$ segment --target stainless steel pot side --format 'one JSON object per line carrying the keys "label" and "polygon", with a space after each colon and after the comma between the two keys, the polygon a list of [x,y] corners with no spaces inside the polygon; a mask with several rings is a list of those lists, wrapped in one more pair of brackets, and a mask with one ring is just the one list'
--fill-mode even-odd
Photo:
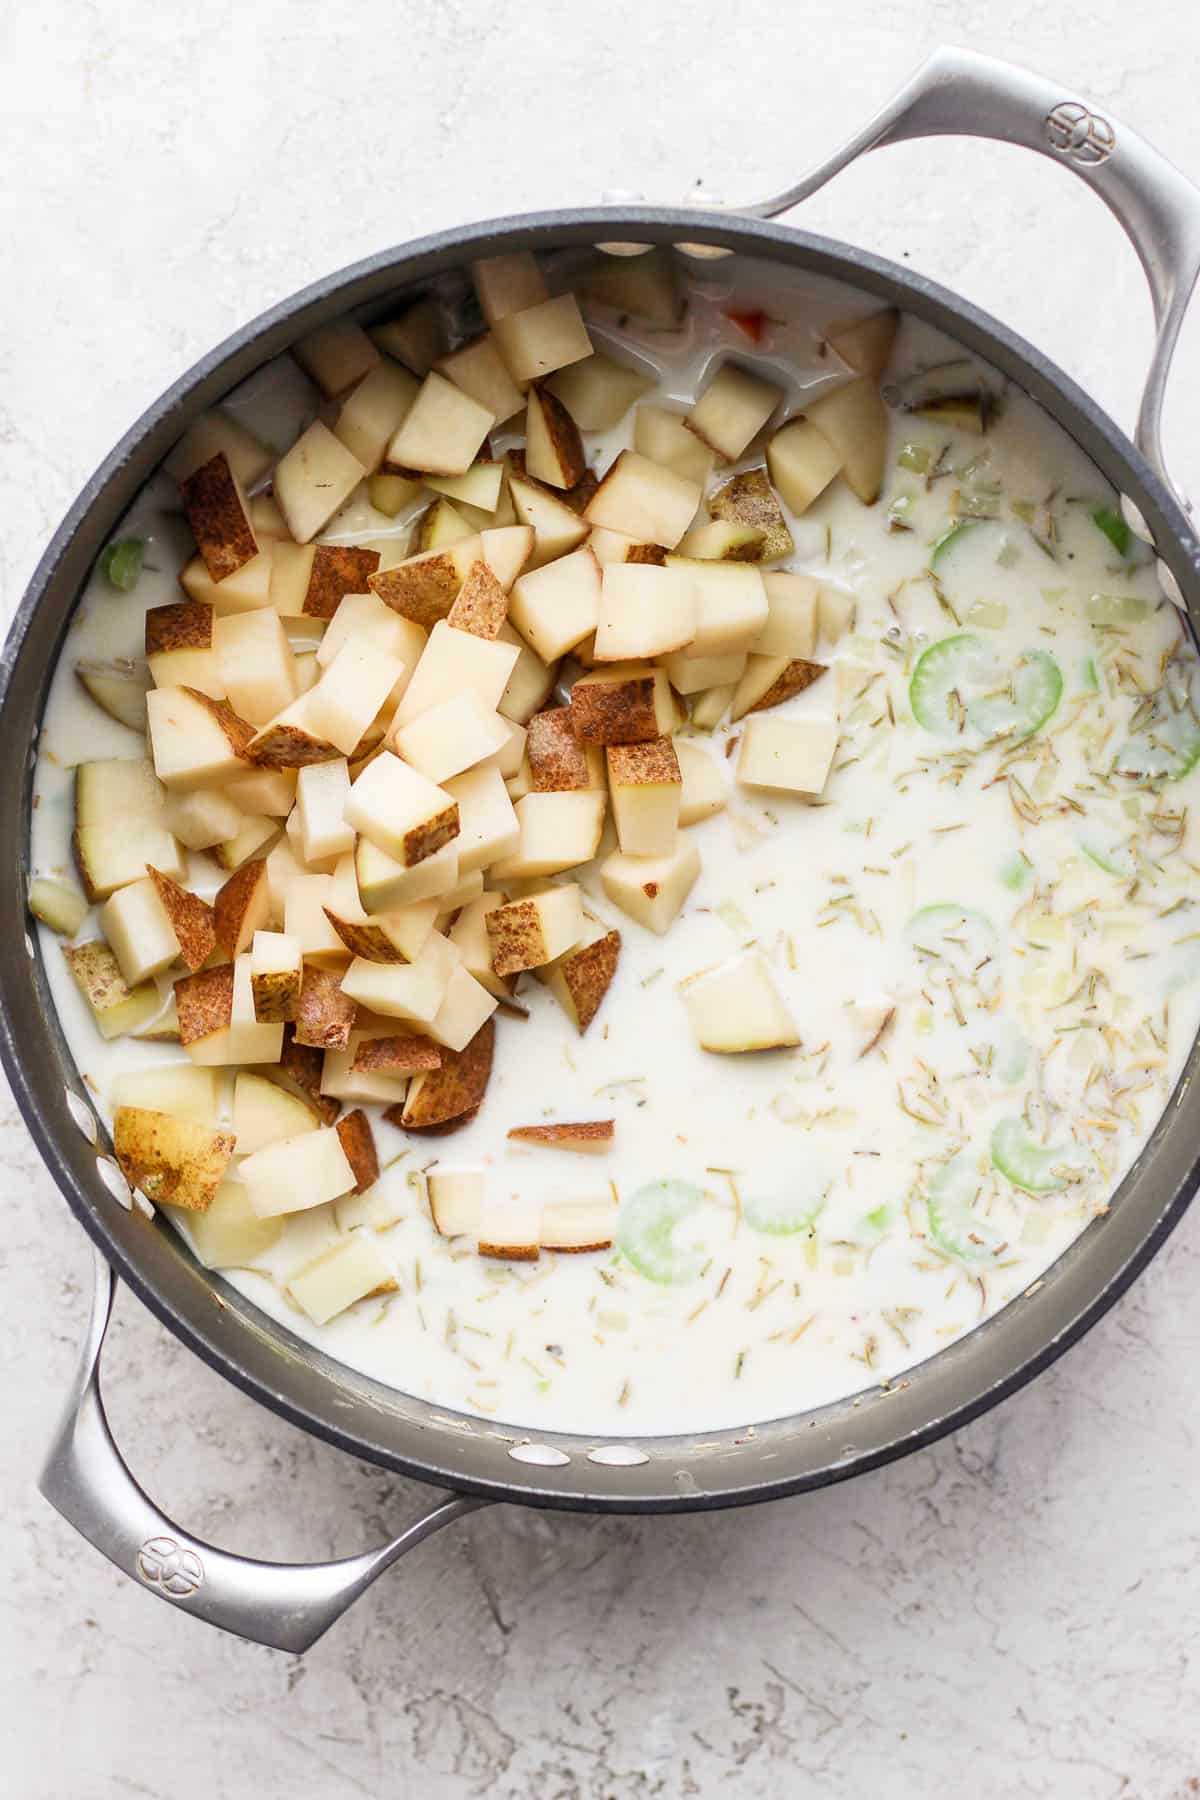
{"label": "stainless steel pot side", "polygon": [[[876,1388],[810,1415],[707,1436],[633,1440],[615,1449],[583,1436],[528,1433],[447,1411],[388,1388],[325,1357],[198,1266],[172,1227],[116,1204],[88,1103],[58,1025],[39,954],[20,930],[0,941],[0,1052],[18,1103],[43,1158],[98,1251],[94,1307],[78,1374],[40,1483],[45,1497],[120,1569],[178,1608],[260,1643],[298,1652],[314,1641],[385,1567],[451,1519],[495,1500],[575,1510],[657,1512],[748,1504],[840,1481],[898,1457],[965,1423],[1042,1371],[1101,1316],[1151,1258],[1182,1215],[1200,1175],[1200,1048],[1194,1049],[1170,1105],[1107,1215],[1096,1221],[1028,1294],[889,1390]],[[0,723],[6,744],[26,746],[24,770],[0,788],[0,839],[14,851],[0,872],[0,894],[10,921],[23,917],[31,780],[46,686],[84,578],[124,511],[188,423],[301,334],[346,311],[376,317],[441,271],[502,251],[624,242],[721,247],[833,277],[930,322],[989,360],[1059,421],[1140,515],[1170,592],[1200,621],[1200,543],[1162,468],[1158,428],[1164,381],[1182,315],[1200,268],[1200,192],[1135,135],[1047,81],[964,51],[941,50],[854,141],[792,190],[738,214],[617,206],[522,216],[444,232],[338,272],[259,318],[204,358],[139,420],[80,494],[41,562],[9,635],[0,668]],[[932,282],[860,250],[769,223],[866,150],[905,139],[957,133],[1018,143],[1070,168],[1108,205],[1131,239],[1151,286],[1158,336],[1134,444],[1058,369],[1001,324]],[[132,1480],[109,1434],[98,1387],[98,1362],[119,1274],[176,1336],[244,1391],[299,1426],[352,1453],[442,1489],[428,1512],[393,1541],[352,1559],[311,1566],[244,1560],[199,1541],[164,1515]]]}

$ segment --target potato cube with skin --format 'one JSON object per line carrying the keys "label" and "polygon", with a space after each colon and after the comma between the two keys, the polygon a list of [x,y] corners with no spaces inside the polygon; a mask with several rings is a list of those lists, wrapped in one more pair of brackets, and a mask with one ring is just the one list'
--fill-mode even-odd
{"label": "potato cube with skin", "polygon": [[114,1079],[109,1100],[113,1109],[123,1106],[159,1111],[203,1125],[215,1128],[218,1122],[218,1081],[213,1071],[194,1068],[187,1064],[167,1063],[140,1069],[122,1071]]}
{"label": "potato cube with skin", "polygon": [[594,652],[597,662],[618,662],[678,651],[693,642],[697,622],[696,587],[690,575],[685,569],[627,564],[608,564],[603,571]]}
{"label": "potato cube with skin", "polygon": [[733,1054],[795,1046],[800,1042],[793,1020],[774,983],[764,956],[752,950],[710,970],[701,971],[683,982],[680,989],[693,1033],[700,1047],[711,1052]]}
{"label": "potato cube with skin", "polygon": [[491,324],[497,319],[539,305],[548,298],[548,291],[535,257],[529,252],[511,252],[474,262],[471,266],[471,273],[480,307],[486,320]]}
{"label": "potato cube with skin", "polygon": [[585,509],[584,518],[592,525],[620,532],[639,540],[674,550],[693,520],[701,498],[700,483],[688,479],[632,450],[622,450]]}
{"label": "potato cube with skin", "polygon": [[303,697],[303,716],[308,730],[346,756],[353,753],[404,672],[404,665],[393,655],[348,639],[325,669],[316,685]]}
{"label": "potato cube with skin", "polygon": [[100,928],[115,955],[125,982],[132,987],[165,969],[180,956],[180,946],[174,927],[153,880],[148,877],[120,888],[106,901],[99,914]]}
{"label": "potato cube with skin", "polygon": [[295,542],[306,545],[323,528],[368,472],[361,463],[320,420],[313,422],[275,467],[273,482],[274,494]]}
{"label": "potato cube with skin", "polygon": [[774,412],[782,398],[782,390],[772,383],[728,361],[719,370],[687,417],[687,428],[726,462],[737,461]]}
{"label": "potato cube with skin", "polygon": [[427,1189],[431,1216],[436,1230],[441,1236],[452,1237],[475,1234],[479,1229],[486,1192],[486,1174],[481,1170],[448,1170],[440,1168],[431,1171],[427,1179]]}
{"label": "potato cube with skin", "polygon": [[726,519],[713,519],[688,530],[678,547],[678,554],[708,563],[761,563],[767,541],[765,533],[757,527]]}
{"label": "potato cube with skin", "polygon": [[610,1193],[587,1197],[552,1199],[542,1207],[539,1235],[541,1247],[561,1253],[589,1253],[610,1249],[614,1241],[617,1222],[618,1208]]}
{"label": "potato cube with skin", "polygon": [[521,834],[516,850],[492,864],[491,875],[498,880],[536,879],[570,869],[591,860],[599,848],[608,798],[603,791],[582,790],[550,793],[530,793],[517,800],[514,809]]}
{"label": "potato cube with skin", "polygon": [[727,786],[722,765],[696,744],[680,738],[674,745],[681,776],[679,824],[685,826],[697,823],[723,810],[727,802]]}
{"label": "potato cube with skin", "polygon": [[494,1055],[495,1033],[494,1019],[489,1019],[461,1053],[443,1049],[440,1068],[418,1074],[412,1079],[403,1108],[384,1115],[407,1130],[423,1130],[471,1115],[479,1109],[487,1090]]}
{"label": "potato cube with skin", "polygon": [[386,461],[404,469],[449,475],[462,475],[476,459],[483,441],[496,421],[494,414],[439,373],[428,373],[407,415],[387,446]]}
{"label": "potato cube with skin", "polygon": [[481,556],[473,564],[446,617],[451,627],[490,640],[497,638],[508,611],[508,592],[486,560]]}
{"label": "potato cube with skin", "polygon": [[690,580],[696,604],[696,627],[688,652],[694,656],[717,656],[750,650],[768,618],[768,602],[763,576],[756,567],[733,562],[711,562],[670,556],[665,567],[682,571]]}
{"label": "potato cube with skin", "polygon": [[759,531],[762,540],[745,560],[763,564],[782,561],[794,553],[795,545],[777,496],[771,487],[765,470],[760,467],[736,474],[722,484],[708,499],[708,509],[714,521]]}
{"label": "potato cube with skin", "polygon": [[125,1178],[150,1200],[200,1212],[206,1211],[223,1179],[235,1146],[233,1136],[167,1113],[121,1105],[116,1111],[113,1127],[113,1152]]}
{"label": "potato cube with skin", "polygon": [[496,706],[497,712],[512,723],[525,725],[534,712],[543,704],[553,688],[557,664],[545,664],[506,620],[497,634],[497,643],[514,646],[517,654]]}
{"label": "potato cube with skin", "polygon": [[476,460],[464,474],[457,476],[427,475],[427,486],[436,493],[456,503],[469,515],[470,509],[490,514],[496,511],[500,503],[506,468],[504,461],[484,457]]}
{"label": "potato cube with skin", "polygon": [[878,379],[885,371],[899,326],[900,316],[896,308],[887,308],[868,315],[850,324],[829,329],[826,341],[841,359],[857,372]]}
{"label": "potato cube with skin", "polygon": [[232,874],[215,896],[213,904],[213,923],[217,945],[231,960],[249,948],[256,931],[267,924],[270,907],[270,893],[265,858],[248,859]]}
{"label": "potato cube with skin", "polygon": [[572,687],[570,706],[572,726],[578,741],[584,745],[643,742],[672,733],[679,722],[666,673],[650,664],[633,662],[579,676]]}
{"label": "potato cube with skin", "polygon": [[97,940],[78,945],[63,945],[63,954],[72,975],[90,1010],[97,1029],[106,1041],[144,1026],[162,1010],[156,986],[149,981],[130,988],[125,982],[114,954],[106,943]]}
{"label": "potato cube with skin", "polygon": [[261,725],[284,709],[296,695],[294,660],[282,621],[272,608],[216,617],[212,630],[212,642],[225,698],[236,713],[251,724]]}
{"label": "potato cube with skin", "polygon": [[838,727],[834,721],[820,718],[783,718],[754,715],[747,720],[738,757],[737,780],[745,785],[815,796],[823,792],[838,743]]}
{"label": "potato cube with skin", "polygon": [[393,1291],[397,1285],[394,1269],[374,1231],[355,1230],[290,1279],[287,1292],[316,1325],[324,1325],[366,1296]]}
{"label": "potato cube with skin", "polygon": [[398,363],[377,357],[375,364],[343,402],[333,428],[334,434],[367,471],[377,471],[383,461],[388,444],[403,423],[419,391],[419,381]]}
{"label": "potato cube with skin", "polygon": [[486,917],[492,910],[507,903],[502,893],[486,892],[462,909],[450,933],[450,940],[459,953],[462,965],[472,977],[498,999],[509,998],[514,985],[512,977],[497,976],[491,962],[491,945],[486,932]]}
{"label": "potato cube with skin", "polygon": [[215,910],[208,903],[153,866],[148,866],[147,873],[177,940],[179,956],[190,971],[196,970],[206,962],[216,947]]}
{"label": "potato cube with skin", "polygon": [[525,422],[526,438],[525,456],[528,476],[561,490],[572,488],[584,475],[586,462],[579,428],[567,409],[549,388],[535,385],[529,391]]}
{"label": "potato cube with skin", "polygon": [[499,711],[504,691],[518,659],[519,645],[506,642],[502,631],[496,640],[483,639],[449,626],[444,620],[434,626],[425,649],[394,715],[398,729],[437,703],[462,691],[473,691],[484,706]]}
{"label": "potato cube with skin", "polygon": [[[282,1051],[283,1025],[279,1023],[260,1023],[256,1018],[252,991],[251,956],[248,952],[237,957],[233,963],[228,1026],[186,1046],[193,1060],[205,1066],[279,1062]],[[176,984],[177,997],[182,984]]]}
{"label": "potato cube with skin", "polygon": [[428,1034],[437,1043],[457,1052],[462,1052],[497,1007],[497,997],[459,963],[450,974],[441,1006],[428,1027]]}
{"label": "potato cube with skin", "polygon": [[583,934],[578,943],[552,962],[538,969],[536,975],[554,996],[571,1022],[582,1036],[587,1031],[611,985],[617,970],[621,944],[620,933],[585,913]]}
{"label": "potato cube with skin", "polygon": [[541,893],[497,907],[486,914],[484,921],[492,951],[492,967],[496,975],[502,976],[548,964],[578,942],[584,930],[580,891],[576,884],[570,883],[548,889]]}
{"label": "potato cube with skin", "polygon": [[581,746],[575,735],[570,706],[553,708],[536,714],[530,719],[527,736],[527,748],[532,792],[568,791],[602,786],[604,778],[603,765],[598,748]]}
{"label": "potato cube with skin", "polygon": [[670,855],[674,850],[680,810],[682,784],[678,760],[671,739],[663,737],[644,744],[610,746],[606,751],[610,797],[621,851],[629,855],[658,857]]}
{"label": "potato cube with skin", "polygon": [[747,659],[745,669],[738,683],[732,699],[732,717],[735,722],[748,713],[766,710],[779,705],[799,694],[826,673],[827,665],[800,658],[752,656]]}
{"label": "potato cube with skin", "polygon": [[516,854],[520,841],[520,826],[501,773],[496,767],[480,765],[446,781],[443,789],[459,810],[460,835],[453,841],[458,854],[459,883],[493,862]]}
{"label": "potato cube with skin", "polygon": [[658,406],[643,404],[638,407],[635,416],[633,448],[641,455],[682,477],[703,487],[711,474],[715,463],[715,452],[687,429],[683,415]]}
{"label": "potato cube with skin", "polygon": [[686,697],[726,684],[736,684],[744,672],[748,660],[745,652],[720,655],[693,655],[684,651],[663,657],[663,665],[673,688],[680,695]]}
{"label": "potato cube with skin", "polygon": [[802,417],[786,422],[772,437],[767,447],[767,464],[772,482],[788,508],[797,515],[803,515],[842,470],[843,457],[816,424]]}
{"label": "potato cube with skin", "polygon": [[533,526],[517,523],[485,530],[480,533],[483,559],[506,594],[528,561],[534,547],[536,534]]}
{"label": "potato cube with skin", "polygon": [[245,489],[256,483],[272,465],[273,455],[236,417],[218,407],[199,417],[186,431],[165,460],[164,468],[175,480],[182,482],[219,453],[223,453],[236,480]]}
{"label": "potato cube with skin", "polygon": [[560,496],[538,483],[512,475],[509,480],[509,491],[518,521],[534,531],[534,545],[525,565],[527,570],[536,569],[578,548],[589,535],[589,522],[577,514]]}
{"label": "potato cube with skin", "polygon": [[547,1149],[556,1149],[575,1154],[604,1155],[612,1149],[615,1135],[613,1119],[527,1125],[511,1128],[506,1135],[510,1142]]}
{"label": "potato cube with skin", "polygon": [[240,828],[233,838],[214,847],[213,855],[223,869],[234,872],[250,859],[271,845],[279,832],[279,822],[277,818],[243,816]]}
{"label": "potato cube with skin", "polygon": [[394,611],[428,631],[439,621],[447,617],[481,553],[482,545],[479,535],[469,532],[456,542],[427,549],[371,576],[369,588]]}
{"label": "potato cube with skin", "polygon": [[348,954],[344,941],[330,922],[326,909],[331,908],[334,899],[332,874],[306,873],[293,878],[286,891],[284,905],[284,934],[299,941],[303,958],[308,962],[325,966],[341,967],[345,964]]}
{"label": "potato cube with skin", "polygon": [[750,647],[756,655],[809,659],[814,656],[817,640],[818,603],[820,590],[817,582],[809,577],[787,571],[768,571],[762,577],[767,600],[767,617],[756,640]]}
{"label": "potato cube with skin", "polygon": [[197,603],[209,605],[219,612],[251,611],[271,604],[271,589],[274,552],[279,543],[271,542],[270,553],[262,551],[218,582],[214,581],[199,555],[186,565],[179,575],[180,586],[189,598]]}
{"label": "potato cube with skin", "polygon": [[302,980],[302,947],[299,938],[275,931],[256,929],[251,946],[251,988],[256,1021],[260,1023],[276,1023],[294,1021]]}
{"label": "potato cube with skin", "polygon": [[300,616],[310,620],[329,621],[347,594],[365,592],[370,578],[380,567],[381,555],[378,549],[336,544],[317,544],[309,547],[312,559],[300,606]]}
{"label": "potato cube with skin", "polygon": [[357,1018],[357,1006],[353,999],[341,990],[342,968],[334,970],[310,960],[304,966],[293,1034],[295,1045],[326,1051],[341,1050],[348,1046]]}
{"label": "potato cube with skin", "polygon": [[414,867],[407,867],[394,859],[364,837],[360,837],[355,852],[355,866],[362,905],[373,915],[406,908],[430,899],[437,899],[458,885],[459,860],[456,839]]}
{"label": "potato cube with skin", "polygon": [[233,1123],[238,1155],[247,1156],[273,1143],[318,1129],[318,1122],[304,1102],[268,1078],[243,1070],[236,1075],[234,1086]]}
{"label": "potato cube with skin", "polygon": [[441,783],[497,753],[509,740],[505,724],[494,711],[484,707],[476,695],[469,690],[442,701],[392,733],[391,746],[407,763],[434,783]]}
{"label": "potato cube with skin", "polygon": [[644,371],[626,366],[604,353],[596,351],[589,357],[561,369],[548,379],[545,386],[566,408],[577,427],[582,431],[606,431],[616,426],[640,396],[654,386],[654,377]]}
{"label": "potato cube with skin", "polygon": [[419,375],[424,375],[447,347],[446,331],[441,309],[436,299],[427,296],[407,307],[399,314],[370,326],[369,334],[377,347]]}
{"label": "potato cube with skin", "polygon": [[665,934],[678,916],[701,871],[701,860],[695,844],[679,839],[672,855],[657,857],[634,857],[618,851],[608,856],[600,866],[600,881],[607,898],[638,923],[659,935]]}
{"label": "potato cube with skin", "polygon": [[342,992],[360,1005],[428,1032],[445,999],[450,977],[458,966],[457,953],[444,937],[432,932],[417,958],[409,964],[381,964],[354,958],[342,979]]}
{"label": "potato cube with skin", "polygon": [[299,339],[292,347],[293,354],[327,398],[335,397],[363,379],[380,361],[379,352],[360,325],[350,319],[340,318],[315,329]]}
{"label": "potato cube with skin", "polygon": [[427,635],[421,627],[400,615],[373,592],[346,595],[339,604],[315,653],[317,662],[322,670],[328,666],[349,640],[395,657],[408,672],[414,668],[427,640]]}
{"label": "potato cube with skin", "polygon": [[259,549],[249,517],[244,495],[224,452],[219,452],[180,483],[184,510],[208,572],[214,583],[220,583],[258,555]]}
{"label": "potato cube with skin", "polygon": [[148,732],[157,776],[168,787],[182,789],[219,786],[245,772],[249,763],[248,748],[254,734],[253,727],[225,705],[189,687],[170,687],[151,690],[147,696]]}
{"label": "potato cube with skin", "polygon": [[148,667],[156,687],[188,685],[218,700],[227,699],[227,690],[214,645],[214,624],[217,616],[211,606],[193,599],[148,609],[146,614],[144,644]]}
{"label": "potato cube with skin", "polygon": [[292,769],[267,769],[254,770],[237,778],[220,791],[220,797],[233,802],[243,814],[285,820],[295,803],[297,784],[297,771]]}
{"label": "potato cube with skin", "polygon": [[27,894],[27,903],[30,913],[43,924],[60,935],[74,937],[81,928],[88,913],[88,904],[84,895],[70,883],[47,877],[39,877],[30,882]]}
{"label": "potato cube with skin", "polygon": [[355,1068],[356,1044],[361,1041],[361,1033],[353,1032],[347,1048],[327,1051],[324,1056],[320,1080],[322,1094],[337,1102],[384,1105],[402,1104],[407,1094],[409,1075],[394,1075],[371,1069]]}
{"label": "potato cube with skin", "polygon": [[514,382],[489,332],[438,360],[436,370],[494,416],[498,423],[503,423],[519,411],[524,403],[523,390]]}
{"label": "potato cube with skin", "polygon": [[245,816],[225,790],[199,789],[191,792],[172,793],[167,799],[162,816],[164,826],[189,849],[199,851],[233,838],[245,823]]}
{"label": "potato cube with skin", "polygon": [[450,843],[459,833],[458,807],[442,789],[387,751],[368,765],[353,783],[345,814],[348,823],[401,865],[411,868]]}
{"label": "potato cube with skin", "polygon": [[519,384],[535,381],[592,354],[593,346],[573,295],[565,294],[505,314],[490,321],[493,340],[513,379]]}
{"label": "potato cube with skin", "polygon": [[888,415],[876,382],[865,376],[831,390],[807,407],[806,417],[830,443],[840,460],[846,481],[859,500],[868,505],[873,504],[881,489],[886,459],[888,432]]}
{"label": "potato cube with skin", "polygon": [[242,1162],[238,1173],[253,1211],[261,1219],[310,1209],[347,1193],[355,1186],[353,1172],[335,1129],[321,1129],[314,1132],[307,1130],[257,1151]]}
{"label": "potato cube with skin", "polygon": [[351,786],[347,762],[343,757],[333,761],[310,765],[298,771],[296,802],[305,859],[310,862],[342,856],[354,849],[355,829],[345,820],[344,813]]}
{"label": "potato cube with skin", "polygon": [[189,1235],[197,1258],[205,1269],[218,1270],[247,1267],[273,1247],[282,1233],[282,1220],[261,1220],[252,1212],[241,1182],[226,1180],[221,1183],[206,1211],[193,1214],[189,1220]]}
{"label": "potato cube with skin", "polygon": [[508,619],[546,664],[555,661],[597,629],[601,599],[601,571],[591,550],[586,546],[517,579],[509,596]]}
{"label": "potato cube with skin", "polygon": [[[193,1047],[223,1038],[231,1022],[235,971],[232,964],[224,963],[180,978],[174,985],[181,1044],[191,1055]],[[211,1061],[220,1062],[220,1057],[212,1057]]]}
{"label": "potato cube with skin", "polygon": [[480,1256],[511,1261],[531,1262],[540,1259],[539,1240],[540,1214],[532,1202],[515,1197],[484,1208],[478,1229],[477,1250]]}

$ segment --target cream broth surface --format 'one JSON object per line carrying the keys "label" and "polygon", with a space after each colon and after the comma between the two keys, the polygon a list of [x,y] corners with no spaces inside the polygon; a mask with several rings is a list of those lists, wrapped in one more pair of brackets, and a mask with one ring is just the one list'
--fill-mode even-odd
{"label": "cream broth surface", "polygon": [[[377,1200],[341,1218],[401,1215],[380,1234],[399,1285],[318,1328],[288,1300],[283,1284],[340,1229],[334,1206],[293,1217],[261,1264],[225,1276],[255,1304],[334,1356],[410,1394],[490,1420],[599,1434],[655,1434],[721,1428],[798,1413],[902,1375],[1023,1293],[1107,1205],[1165,1106],[1200,1019],[1200,916],[1195,907],[1197,787],[1193,649],[1135,539],[1120,549],[1100,525],[1119,504],[1093,464],[1028,398],[1010,387],[982,438],[894,408],[884,495],[867,509],[838,481],[793,527],[795,567],[853,603],[845,633],[816,651],[831,670],[785,710],[840,719],[839,752],[820,804],[736,786],[736,724],[684,735],[711,755],[729,785],[726,811],[691,828],[704,869],[675,927],[659,939],[611,906],[590,867],[580,874],[591,910],[623,936],[619,971],[594,1024],[582,1039],[538,980],[520,984],[528,1019],[498,1015],[495,1072],[479,1117],[448,1138],[410,1138],[373,1115],[384,1169]],[[655,373],[661,399],[691,403],[713,359],[730,354],[786,383],[791,407],[834,379],[820,334],[831,318],[866,309],[831,286],[733,259],[696,266],[687,323],[680,333],[640,331],[602,308],[589,315],[596,343]],[[85,758],[142,753],[137,739],[94,707],[72,677],[78,658],[140,657],[144,610],[178,597],[176,573],[190,546],[171,482],[159,476],[121,528],[149,538],[144,573],[128,595],[94,577],[68,636],[45,712],[30,855],[37,875],[70,870],[72,766]],[[498,1264],[433,1230],[422,1177],[432,1166],[487,1170],[489,1203],[617,1193],[624,1209],[646,1183],[682,1182],[691,1196],[672,1230],[660,1220],[663,1282],[646,1278],[626,1250]],[[800,1030],[799,1050],[714,1057],[695,1047],[678,984],[750,945],[762,952]],[[50,986],[73,1054],[106,1122],[116,1073],[184,1057],[171,1045],[99,1040],[51,933],[40,927]],[[233,405],[266,439],[285,445],[316,402],[286,358],[250,381]],[[512,1126],[612,1118],[616,1145],[601,1159],[510,1144]],[[885,384],[904,398],[909,373],[962,356],[951,343],[905,320]],[[403,529],[362,502],[353,500],[323,536],[344,543],[395,537]],[[601,472],[632,435],[632,412],[616,431],[588,443]],[[725,314],[761,306],[771,317],[758,347]],[[198,855],[192,881],[211,895],[222,875]],[[1021,733],[1061,680],[1057,704],[1037,731]],[[923,664],[931,645],[965,640]]]}

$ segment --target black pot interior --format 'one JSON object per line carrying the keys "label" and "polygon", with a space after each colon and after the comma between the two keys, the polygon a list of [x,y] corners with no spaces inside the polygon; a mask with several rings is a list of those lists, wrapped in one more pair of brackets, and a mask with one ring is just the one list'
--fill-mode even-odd
{"label": "black pot interior", "polygon": [[[38,951],[20,931],[0,941],[0,1053],[26,1122],[68,1202],[97,1245],[156,1315],[196,1352],[245,1391],[293,1422],[358,1455],[417,1478],[485,1495],[556,1507],[638,1511],[700,1508],[750,1502],[841,1480],[898,1456],[969,1420],[1035,1375],[1094,1323],[1147,1262],[1182,1215],[1197,1180],[1200,1103],[1193,1091],[1200,1061],[1195,1048],[1169,1106],[1106,1217],[1096,1220],[1026,1296],[888,1389],[875,1388],[813,1414],[700,1438],[632,1439],[636,1462],[592,1461],[596,1439],[540,1433],[530,1463],[527,1431],[454,1414],[385,1387],[319,1353],[199,1266],[172,1227],[119,1207],[97,1172],[96,1152],[74,1123],[67,1096],[83,1092],[53,1010]],[[13,851],[0,874],[0,893],[9,919],[22,918],[33,758],[48,679],[83,580],[118,519],[187,424],[304,332],[348,309],[367,317],[387,311],[434,275],[498,251],[583,246],[618,237],[650,243],[709,242],[827,276],[925,319],[983,357],[1040,402],[1142,514],[1196,621],[1200,619],[1200,547],[1183,513],[1124,436],[1058,369],[992,319],[920,277],[860,252],[774,225],[689,212],[597,210],[516,218],[445,233],[344,270],[264,315],[205,358],[143,416],[85,488],[42,560],[7,640],[0,669],[0,712],[6,744],[26,746],[24,758],[0,789],[0,837]]]}

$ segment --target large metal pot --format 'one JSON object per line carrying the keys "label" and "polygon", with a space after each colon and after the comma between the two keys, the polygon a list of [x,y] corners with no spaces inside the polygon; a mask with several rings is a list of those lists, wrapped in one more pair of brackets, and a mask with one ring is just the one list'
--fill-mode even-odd
{"label": "large metal pot", "polygon": [[[961,1425],[1029,1380],[1093,1324],[1141,1270],[1182,1215],[1200,1173],[1200,1048],[1195,1048],[1170,1105],[1107,1215],[1093,1224],[1030,1293],[892,1388],[758,1428],[609,1445],[551,1432],[531,1444],[526,1433],[443,1410],[387,1388],[323,1356],[199,1267],[171,1227],[119,1207],[106,1180],[113,1170],[59,1028],[38,952],[19,931],[0,941],[0,1052],[18,1104],[47,1164],[98,1251],[94,1310],[76,1383],[41,1480],[44,1496],[121,1569],[179,1608],[254,1640],[296,1652],[309,1645],[386,1566],[448,1521],[490,1501],[595,1511],[659,1512],[747,1504],[839,1481],[893,1459]],[[1163,470],[1157,430],[1164,380],[1182,315],[1200,266],[1200,193],[1137,137],[1046,82],[974,54],[942,50],[858,138],[793,190],[741,214],[615,206],[518,217],[444,232],[334,274],[248,325],[204,359],[140,419],[85,488],[43,557],[8,638],[0,671],[0,718],[7,744],[27,746],[24,771],[0,789],[0,841],[9,845],[0,887],[9,920],[22,916],[34,750],[47,683],[82,583],[117,521],[188,422],[303,333],[349,309],[369,319],[440,272],[497,252],[621,241],[726,248],[833,277],[941,327],[1032,395],[1085,450],[1128,502],[1157,551],[1166,589],[1200,621],[1200,543]],[[1051,363],[993,319],[919,276],[858,250],[766,222],[802,199],[866,149],[936,134],[969,134],[1019,143],[1069,167],[1105,201],[1133,241],[1151,286],[1159,335],[1134,444]],[[160,1512],[130,1476],[109,1434],[98,1388],[98,1362],[118,1274],[185,1344],[242,1389],[296,1424],[363,1458],[446,1489],[418,1522],[385,1546],[337,1563],[286,1566],[242,1559],[198,1541]]]}

